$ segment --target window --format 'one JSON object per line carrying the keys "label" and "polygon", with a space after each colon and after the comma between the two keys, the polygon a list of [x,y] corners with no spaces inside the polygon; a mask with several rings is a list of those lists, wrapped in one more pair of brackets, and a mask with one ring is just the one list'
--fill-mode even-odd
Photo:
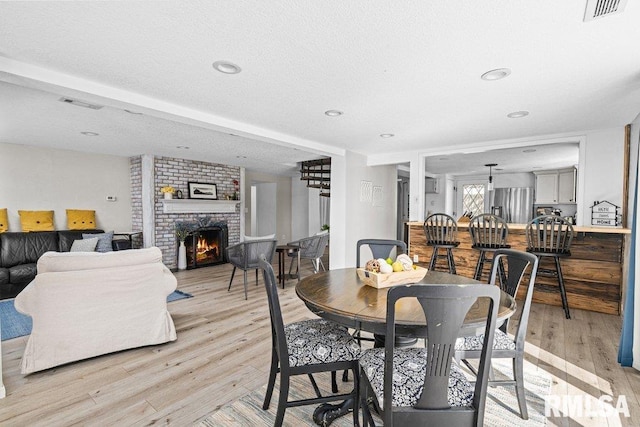
{"label": "window", "polygon": [[475,216],[484,213],[484,204],[485,188],[484,184],[470,184],[466,185],[463,185],[463,212],[472,212],[472,216]]}

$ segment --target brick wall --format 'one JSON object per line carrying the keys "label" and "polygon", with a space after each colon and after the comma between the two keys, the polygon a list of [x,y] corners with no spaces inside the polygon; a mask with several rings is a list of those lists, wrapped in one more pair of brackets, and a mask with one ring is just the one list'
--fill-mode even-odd
{"label": "brick wall", "polygon": [[[188,182],[216,183],[218,199],[223,199],[226,194],[232,194],[234,190],[233,180],[240,180],[240,168],[232,166],[183,159],[164,157],[155,157],[154,177],[155,245],[160,248],[163,254],[163,262],[170,268],[175,268],[177,264],[177,246],[174,231],[174,225],[176,221],[198,221],[198,218],[209,218],[214,221],[226,221],[228,229],[229,245],[239,242],[240,238],[240,206],[238,205],[235,213],[179,214],[164,214],[162,202],[163,196],[160,189],[165,186],[171,186],[178,190],[182,191],[184,198],[188,198]],[[142,229],[141,170],[141,157],[133,157],[131,161],[132,211],[132,222],[134,229]]]}
{"label": "brick wall", "polygon": [[[138,156],[130,158],[130,175],[131,195],[132,217],[132,230],[137,231],[143,231],[142,202],[142,163],[141,156]],[[134,247],[138,248],[142,246],[142,239],[140,236],[136,236],[133,243]]]}

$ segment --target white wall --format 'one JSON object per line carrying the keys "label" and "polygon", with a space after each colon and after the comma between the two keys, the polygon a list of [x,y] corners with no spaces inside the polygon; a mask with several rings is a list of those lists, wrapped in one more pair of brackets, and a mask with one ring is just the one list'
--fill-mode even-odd
{"label": "white wall", "polygon": [[255,185],[256,193],[256,204],[257,212],[255,224],[257,228],[250,233],[255,236],[263,236],[277,233],[277,184],[273,183],[261,183]]}
{"label": "white wall", "polygon": [[584,186],[582,190],[582,211],[577,224],[590,225],[591,207],[595,201],[601,201],[606,200],[618,206],[622,206],[623,175],[624,165],[624,127],[619,128],[588,132],[586,136],[585,157],[581,165],[584,169]]}
{"label": "white wall", "polygon": [[303,181],[296,177],[292,177],[291,180],[292,195],[291,208],[292,211],[291,216],[291,240],[297,240],[309,236],[309,196],[309,190],[306,186],[306,182]]}
{"label": "white wall", "polygon": [[[366,165],[366,157],[349,151],[345,157],[344,180],[344,203],[343,218],[339,216],[341,199],[339,198],[334,199],[335,188],[342,183],[334,182],[334,166],[332,160],[332,186],[331,231],[332,237],[331,248],[331,268],[350,267],[355,266],[356,244],[358,240],[366,238],[373,238],[396,239],[397,193],[397,174],[395,165],[370,167]],[[370,201],[360,201],[360,194],[361,181],[369,181],[375,186],[382,187],[383,198],[380,206],[376,206]],[[333,237],[341,227],[336,227],[336,221],[342,221],[344,225],[345,240],[337,244],[343,244],[344,259],[334,259],[334,246]]]}
{"label": "white wall", "polygon": [[[114,156],[0,143],[0,208],[8,208],[10,231],[21,231],[18,210],[54,210],[55,229],[67,229],[66,209],[88,209],[96,211],[97,227],[107,230],[124,231],[131,231],[131,202],[129,158]],[[118,199],[114,202],[106,202],[106,196],[114,196]]]}
{"label": "white wall", "polygon": [[[291,178],[286,176],[273,175],[246,170],[244,183],[245,189],[245,194],[251,194],[251,186],[266,183],[272,183],[277,185],[275,200],[276,208],[276,228],[275,233],[278,240],[278,244],[283,244],[293,240],[291,237],[292,212],[291,204],[292,200]],[[254,235],[256,231],[251,229],[251,199],[245,199],[245,234],[250,235]],[[257,208],[258,216],[260,213],[260,205]]]}

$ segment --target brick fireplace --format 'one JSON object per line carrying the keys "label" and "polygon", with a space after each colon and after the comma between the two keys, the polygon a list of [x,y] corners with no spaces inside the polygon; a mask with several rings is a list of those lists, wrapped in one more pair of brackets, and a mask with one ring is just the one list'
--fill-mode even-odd
{"label": "brick fireplace", "polygon": [[[187,197],[188,191],[188,182],[199,182],[216,184],[219,199],[224,199],[225,195],[232,194],[237,190],[233,180],[240,180],[240,167],[176,158],[153,156],[153,191],[154,245],[160,248],[163,254],[163,261],[166,266],[172,269],[177,267],[177,254],[179,242],[177,242],[174,229],[177,222],[187,222],[212,224],[219,223],[224,223],[226,227],[225,237],[227,246],[240,241],[240,208],[239,204],[230,210],[217,211],[207,210],[200,211],[192,210],[181,212],[167,212],[160,188],[170,185]],[[142,187],[149,184],[143,182],[142,161],[141,156],[130,158],[132,198],[132,226],[134,230],[142,230],[144,221]],[[212,257],[217,252],[216,261],[208,261],[211,266],[225,261],[219,258],[224,256],[224,250],[220,248],[214,251],[209,249],[208,256]]]}

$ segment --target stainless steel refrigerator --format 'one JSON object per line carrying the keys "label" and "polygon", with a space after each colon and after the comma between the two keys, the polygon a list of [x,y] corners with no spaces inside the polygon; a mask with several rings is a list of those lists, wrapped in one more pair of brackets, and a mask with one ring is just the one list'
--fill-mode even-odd
{"label": "stainless steel refrigerator", "polygon": [[490,212],[498,214],[509,223],[514,223],[525,224],[533,218],[533,188],[496,188],[492,193],[490,206],[491,206]]}

